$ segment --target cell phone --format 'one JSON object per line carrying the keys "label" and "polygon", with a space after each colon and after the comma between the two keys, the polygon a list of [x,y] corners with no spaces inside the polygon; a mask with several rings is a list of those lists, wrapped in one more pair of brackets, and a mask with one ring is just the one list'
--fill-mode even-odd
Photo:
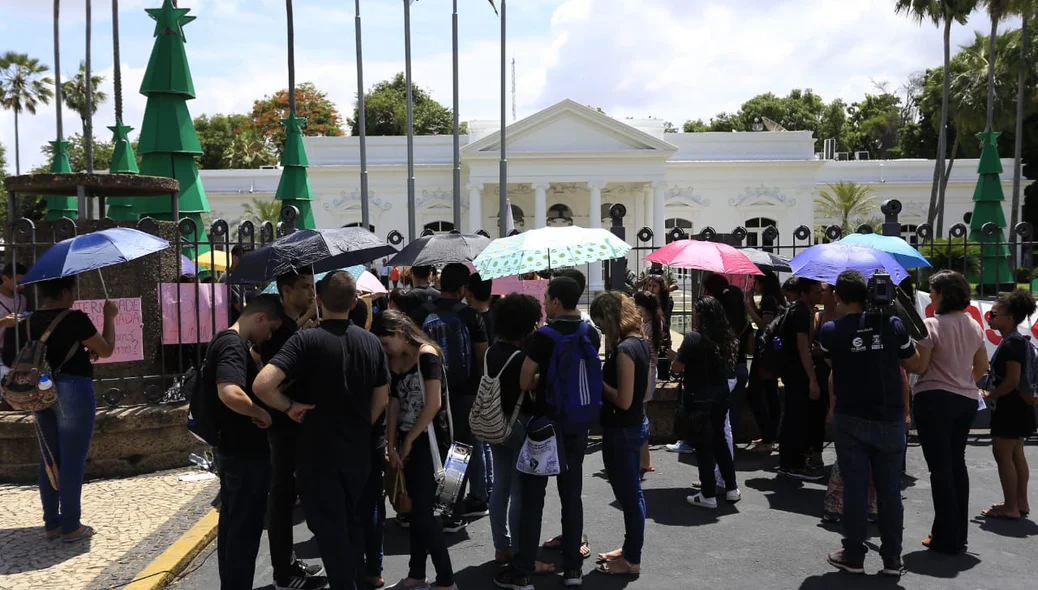
{"label": "cell phone", "polygon": [[19,320],[23,320],[31,316],[34,312],[30,311],[26,311],[24,312],[20,312],[16,315]]}

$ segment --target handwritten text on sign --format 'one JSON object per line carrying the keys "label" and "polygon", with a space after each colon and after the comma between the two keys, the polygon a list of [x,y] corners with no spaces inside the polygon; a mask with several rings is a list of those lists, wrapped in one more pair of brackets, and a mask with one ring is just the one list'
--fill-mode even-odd
{"label": "handwritten text on sign", "polygon": [[[113,353],[109,358],[99,359],[94,362],[100,364],[144,360],[142,330],[143,324],[140,297],[111,299],[120,310],[115,320],[115,344]],[[72,307],[87,314],[97,329],[99,333],[103,333],[104,321],[104,300],[79,300],[74,303]]]}
{"label": "handwritten text on sign", "polygon": [[[160,287],[159,300],[163,320],[162,343],[167,344],[209,342],[214,335],[213,318],[213,310],[215,307],[216,332],[226,329],[228,325],[228,286],[224,284],[201,284],[197,285],[190,283],[161,283]],[[178,317],[180,321],[180,328],[178,337]]]}

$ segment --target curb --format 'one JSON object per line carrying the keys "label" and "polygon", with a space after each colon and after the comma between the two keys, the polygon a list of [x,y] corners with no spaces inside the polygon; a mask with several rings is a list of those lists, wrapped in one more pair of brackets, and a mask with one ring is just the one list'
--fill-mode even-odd
{"label": "curb", "polygon": [[214,540],[217,534],[218,512],[213,508],[165,551],[138,573],[130,583],[125,586],[125,590],[161,590],[174,580],[208,544]]}

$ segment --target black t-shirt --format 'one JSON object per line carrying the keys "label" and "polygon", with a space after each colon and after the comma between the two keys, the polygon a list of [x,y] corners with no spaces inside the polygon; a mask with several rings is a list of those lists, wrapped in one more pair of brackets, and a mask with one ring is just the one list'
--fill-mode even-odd
{"label": "black t-shirt", "polygon": [[495,333],[493,323],[493,315],[490,309],[480,312],[478,312],[483,321],[487,336],[487,342],[491,343],[495,341]]}
{"label": "black t-shirt", "polygon": [[622,409],[604,398],[601,413],[601,423],[603,427],[614,428],[640,425],[644,417],[644,397],[649,384],[650,353],[648,344],[643,338],[636,336],[628,336],[619,343],[616,350],[608,353],[603,366],[603,382],[615,388],[618,382],[618,356],[624,354],[633,360],[635,370],[632,402],[628,409]]}
{"label": "black t-shirt", "polygon": [[693,399],[711,399],[725,396],[728,392],[728,377],[725,373],[723,365],[714,345],[700,333],[693,331],[685,336],[676,356],[676,360],[684,365],[683,386]]}
{"label": "black t-shirt", "polygon": [[783,348],[788,357],[783,369],[782,379],[784,383],[808,383],[809,379],[800,358],[798,346],[798,334],[806,334],[810,340],[813,315],[812,311],[803,303],[797,300],[790,309],[784,325],[781,337],[783,341]]}
{"label": "black t-shirt", "polygon": [[[47,361],[52,370],[59,375],[66,375],[93,378],[93,367],[88,353],[82,343],[97,334],[97,329],[87,315],[79,310],[72,310],[55,328],[47,341]],[[18,346],[23,348],[29,340],[39,340],[55,318],[64,310],[60,309],[48,309],[35,312],[18,326]],[[19,350],[15,345],[15,330],[5,330],[3,348],[3,361],[6,366],[12,366]],[[73,347],[75,351],[66,363],[65,361]]]}
{"label": "black t-shirt", "polygon": [[282,311],[281,318],[281,324],[279,328],[273,331],[270,339],[264,343],[254,347],[259,354],[264,364],[268,364],[297,330],[298,332],[298,321]]}
{"label": "black t-shirt", "polygon": [[295,381],[295,401],[316,405],[305,418],[300,436],[297,461],[307,464],[329,462],[339,465],[345,463],[367,469],[372,438],[371,405],[373,389],[389,383],[388,364],[381,343],[377,337],[345,320],[325,320],[317,328],[297,331],[269,363],[285,372],[286,381]]}
{"label": "black t-shirt", "polygon": [[417,309],[426,303],[435,301],[439,299],[441,294],[438,290],[433,287],[429,286],[427,287],[417,287],[413,288],[405,294],[403,301],[407,308],[402,311],[410,315]]}
{"label": "black t-shirt", "polygon": [[1019,387],[1026,380],[1027,360],[1030,344],[1025,338],[1013,336],[1002,340],[991,359],[991,371],[995,378],[994,386],[998,386],[1007,374],[1006,367],[1007,362],[1012,361],[1019,363],[1020,367],[1020,381],[1015,389],[1007,395],[1019,395]]}
{"label": "black t-shirt", "polygon": [[[487,329],[483,321],[481,314],[467,305],[463,305],[457,313],[464,322],[469,332],[470,340],[473,344],[489,342]],[[467,383],[450,383],[450,390],[452,395],[465,396],[475,395],[480,375],[474,369],[470,374]],[[412,311],[410,316],[420,329],[427,317],[431,313],[430,306],[423,304]],[[432,303],[432,308],[436,310],[450,311],[458,304],[460,300],[440,297]],[[475,368],[477,361],[473,351],[469,351],[471,358],[470,367]],[[448,360],[451,355],[447,354]]]}
{"label": "black t-shirt", "polygon": [[914,356],[915,347],[900,319],[896,318],[869,317],[855,313],[824,324],[820,330],[819,343],[825,357],[831,360],[835,399],[835,413],[876,421],[896,422],[903,420],[904,412],[900,361]]}
{"label": "black t-shirt", "polygon": [[[434,420],[434,429],[437,433],[438,445],[445,446],[449,434],[448,411],[448,402],[443,382],[444,375],[443,362],[439,355],[431,353],[421,353],[416,364],[406,372],[392,374],[391,394],[399,401],[399,410],[397,416],[397,428],[402,433],[407,433],[412,430],[425,405],[425,381],[440,380],[441,407]],[[402,440],[402,436],[397,439]]]}
{"label": "black t-shirt", "polygon": [[[526,356],[538,364],[540,376],[534,396],[525,398],[521,408],[523,412],[532,416],[546,416],[550,414],[546,401],[547,374],[551,358],[554,351],[554,342],[541,328],[530,337],[526,345]],[[547,325],[564,336],[574,334],[584,320],[579,317],[564,317],[549,320]],[[597,349],[601,346],[601,337],[597,329],[588,323],[588,336],[593,347]]]}
{"label": "black t-shirt", "polygon": [[[250,353],[249,346],[234,330],[224,330],[216,335],[209,345],[206,364],[203,370],[204,395],[218,396],[218,385],[223,384],[237,385],[247,394],[254,404],[265,407],[254,395],[252,390],[253,382],[259,370]],[[222,403],[220,405],[218,450],[222,454],[233,456],[254,458],[268,456],[269,450],[266,431],[256,426],[250,417],[237,413]]]}
{"label": "black t-shirt", "polygon": [[745,363],[749,354],[749,348],[754,336],[754,331],[751,324],[748,321],[744,326],[742,331],[737,335],[738,347],[736,362],[738,364]]}
{"label": "black t-shirt", "polygon": [[[521,395],[521,390],[519,383],[522,366],[527,356],[517,347],[508,343],[498,341],[489,347],[486,359],[486,373],[493,378],[504,368],[499,377],[503,412],[506,417],[510,418]],[[509,362],[509,358],[516,352],[519,353]],[[510,363],[505,367],[505,362]]]}

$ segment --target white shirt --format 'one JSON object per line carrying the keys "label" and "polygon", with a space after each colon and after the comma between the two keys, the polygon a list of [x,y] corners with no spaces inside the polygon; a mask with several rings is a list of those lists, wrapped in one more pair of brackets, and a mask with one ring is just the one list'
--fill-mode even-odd
{"label": "white shirt", "polygon": [[[23,294],[15,292],[14,297],[9,297],[0,292],[0,316],[6,316],[12,313],[18,313],[27,311],[27,299]],[[0,377],[6,376],[10,369],[0,359]],[[0,328],[0,346],[3,346],[6,328]]]}

